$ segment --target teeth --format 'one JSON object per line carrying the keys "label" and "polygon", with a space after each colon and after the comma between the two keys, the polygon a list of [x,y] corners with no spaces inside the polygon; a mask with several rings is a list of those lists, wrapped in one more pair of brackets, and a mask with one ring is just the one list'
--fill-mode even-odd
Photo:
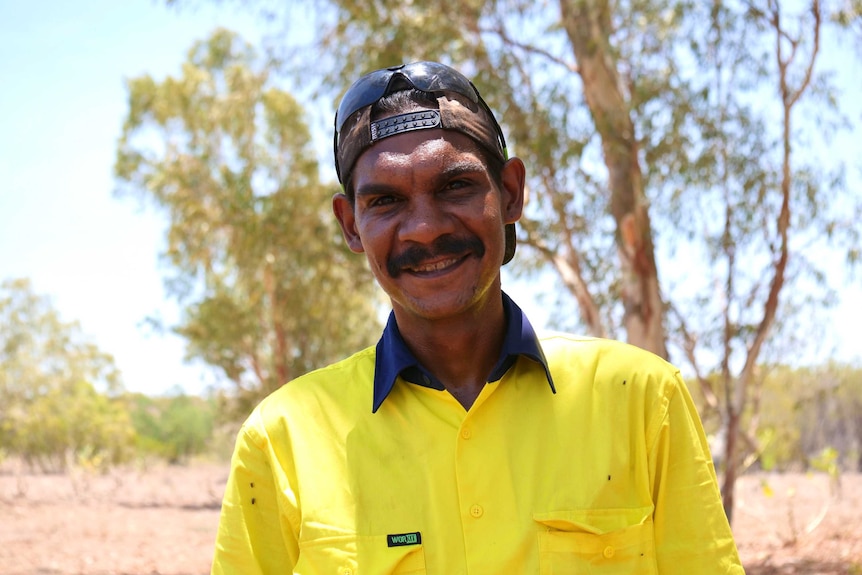
{"label": "teeth", "polygon": [[444,260],[440,262],[426,265],[415,268],[411,268],[411,271],[416,272],[430,272],[437,271],[443,269],[452,265],[458,261],[456,258],[451,258],[453,259]]}

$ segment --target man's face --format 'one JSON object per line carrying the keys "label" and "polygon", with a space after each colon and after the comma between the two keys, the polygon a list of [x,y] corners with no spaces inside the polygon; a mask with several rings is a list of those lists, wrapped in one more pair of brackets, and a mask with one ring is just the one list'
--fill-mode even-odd
{"label": "man's face", "polygon": [[523,164],[518,160],[508,162],[503,170],[502,187],[496,184],[474,142],[460,133],[443,130],[420,130],[390,137],[380,141],[360,156],[353,169],[354,206],[343,194],[335,197],[334,208],[350,248],[356,252],[364,252],[379,283],[390,297],[397,316],[408,314],[427,319],[443,319],[478,310],[489,295],[497,292],[490,287],[499,284],[499,273],[505,249],[504,225],[520,218],[523,195]]}

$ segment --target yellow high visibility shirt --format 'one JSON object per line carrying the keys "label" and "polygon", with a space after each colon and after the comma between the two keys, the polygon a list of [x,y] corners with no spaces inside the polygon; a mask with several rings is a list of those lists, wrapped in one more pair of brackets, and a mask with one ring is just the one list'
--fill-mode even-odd
{"label": "yellow high visibility shirt", "polygon": [[[238,437],[218,529],[213,574],[295,573],[304,575],[459,574],[707,574],[744,573],[722,508],[714,470],[700,421],[678,370],[656,356],[619,342],[552,334],[541,339],[539,356],[519,355],[501,362],[507,368],[499,380],[488,382],[468,412],[447,391],[395,377],[391,387],[374,379],[379,350],[371,347],[343,361],[297,379],[265,399],[248,418]],[[535,337],[527,322],[525,338]]]}

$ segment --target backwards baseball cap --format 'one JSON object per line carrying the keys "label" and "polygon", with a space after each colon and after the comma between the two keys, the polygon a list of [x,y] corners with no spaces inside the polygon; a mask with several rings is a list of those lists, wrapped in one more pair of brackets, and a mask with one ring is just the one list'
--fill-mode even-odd
{"label": "backwards baseball cap", "polygon": [[[334,146],[335,166],[339,181],[344,187],[359,156],[378,141],[390,136],[414,130],[438,128],[460,132],[471,138],[493,157],[505,162],[508,158],[505,138],[496,119],[472,82],[453,68],[434,62],[417,62],[374,71],[360,78],[347,90],[335,115]],[[372,119],[371,111],[372,105],[388,94],[413,88],[436,97],[437,109],[424,109]],[[508,263],[515,254],[516,240],[514,224],[507,224],[505,228],[506,242],[503,264]]]}

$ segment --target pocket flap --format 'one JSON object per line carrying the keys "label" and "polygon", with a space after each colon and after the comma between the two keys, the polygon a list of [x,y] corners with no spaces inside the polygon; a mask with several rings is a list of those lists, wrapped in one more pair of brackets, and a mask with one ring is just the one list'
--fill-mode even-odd
{"label": "pocket flap", "polygon": [[533,514],[533,520],[551,529],[568,532],[580,532],[600,535],[624,529],[651,521],[654,507],[652,506],[638,508],[626,509],[580,509],[555,511]]}

